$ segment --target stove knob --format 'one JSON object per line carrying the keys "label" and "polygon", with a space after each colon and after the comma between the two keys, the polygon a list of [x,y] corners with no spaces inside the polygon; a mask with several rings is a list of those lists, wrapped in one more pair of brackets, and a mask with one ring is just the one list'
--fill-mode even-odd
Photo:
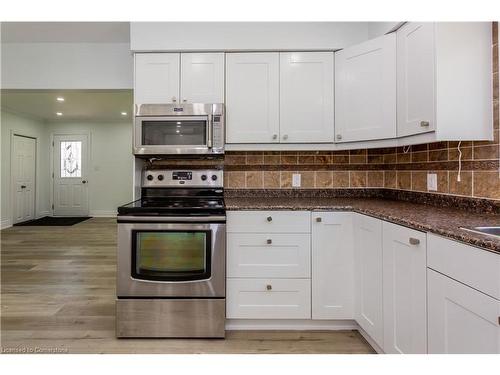
{"label": "stove knob", "polygon": [[162,181],[164,178],[165,177],[161,174],[159,175],[158,176],[158,180]]}
{"label": "stove knob", "polygon": [[153,175],[149,174],[148,176],[147,174],[147,178],[146,176],[147,180],[151,181],[152,179],[153,181],[154,176],[153,178]]}
{"label": "stove knob", "polygon": [[218,175],[212,175],[211,178],[213,181],[216,181],[218,177],[216,176]]}
{"label": "stove knob", "polygon": [[207,181],[207,175],[203,174],[202,176],[201,174],[201,180],[205,181],[206,179]]}

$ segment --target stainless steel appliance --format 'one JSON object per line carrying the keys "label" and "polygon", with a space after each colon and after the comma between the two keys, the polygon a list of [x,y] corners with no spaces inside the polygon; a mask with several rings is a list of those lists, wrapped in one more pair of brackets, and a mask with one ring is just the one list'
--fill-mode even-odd
{"label": "stainless steel appliance", "polygon": [[219,170],[148,170],[143,172],[142,191],[141,199],[118,208],[117,300],[116,331],[118,337],[224,337],[225,313],[225,258],[226,242],[225,225],[226,221],[223,196],[223,172]]}
{"label": "stainless steel appliance", "polygon": [[224,154],[224,104],[207,104],[195,103],[193,104],[142,104],[138,106],[135,115],[134,141],[133,152],[137,155],[204,154]]}

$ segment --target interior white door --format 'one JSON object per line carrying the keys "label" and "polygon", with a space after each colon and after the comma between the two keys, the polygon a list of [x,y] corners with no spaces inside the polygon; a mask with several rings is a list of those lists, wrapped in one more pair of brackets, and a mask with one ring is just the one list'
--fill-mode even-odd
{"label": "interior white door", "polygon": [[336,52],[335,57],[335,124],[336,142],[345,142],[391,138],[396,138],[396,33],[391,33]]}
{"label": "interior white door", "polygon": [[54,208],[53,212],[54,216],[88,216],[89,212],[89,195],[88,193],[89,185],[87,177],[88,169],[88,135],[82,134],[76,135],[55,135],[53,144],[54,176],[54,185],[53,189],[54,193]]}
{"label": "interior white door", "polygon": [[427,326],[426,239],[425,233],[390,223],[384,221],[383,226],[383,278],[384,344],[383,348],[385,353],[392,354],[427,354]]}
{"label": "interior white door", "polygon": [[411,22],[400,28],[397,33],[397,136],[406,136],[435,130],[435,103],[436,99],[435,80],[435,23],[421,23]]}
{"label": "interior white door", "polygon": [[135,58],[134,93],[134,100],[135,104],[157,104],[179,102],[180,72],[180,53],[136,53]]}
{"label": "interior white door", "polygon": [[280,110],[279,105],[279,53],[270,53],[226,53],[226,117],[227,121],[226,134],[226,143],[279,143]]}
{"label": "interior white door", "polygon": [[13,203],[13,224],[35,219],[35,186],[36,164],[36,139],[24,136],[14,135],[12,139],[12,157],[12,171]]}
{"label": "interior white door", "polygon": [[500,312],[500,301],[495,299],[453,279],[432,270],[428,269],[427,277],[428,281],[428,353],[436,354],[500,354],[500,326],[499,322]]}
{"label": "interior white door", "polygon": [[382,260],[383,256],[382,239],[382,221],[374,218],[359,214],[355,214],[353,219],[354,227],[355,289],[355,317],[357,322],[381,348],[383,345],[383,267]]}
{"label": "interior white door", "polygon": [[181,99],[182,103],[224,103],[224,53],[181,53]]}
{"label": "interior white door", "polygon": [[312,319],[353,319],[354,301],[354,267],[352,214],[337,212],[312,212]]}
{"label": "interior white door", "polygon": [[334,141],[334,52],[287,52],[280,54],[280,130],[281,142],[290,143],[325,143]]}

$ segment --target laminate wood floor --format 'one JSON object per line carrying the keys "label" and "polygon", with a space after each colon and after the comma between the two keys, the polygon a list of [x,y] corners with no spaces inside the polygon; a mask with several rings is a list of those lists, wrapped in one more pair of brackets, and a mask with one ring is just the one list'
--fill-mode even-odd
{"label": "laminate wood floor", "polygon": [[114,309],[115,294],[116,238],[116,220],[111,218],[95,218],[69,227],[14,227],[1,231],[1,347],[3,353],[29,352],[54,353],[374,353],[373,349],[357,331],[228,331],[226,340],[132,339],[116,339]]}

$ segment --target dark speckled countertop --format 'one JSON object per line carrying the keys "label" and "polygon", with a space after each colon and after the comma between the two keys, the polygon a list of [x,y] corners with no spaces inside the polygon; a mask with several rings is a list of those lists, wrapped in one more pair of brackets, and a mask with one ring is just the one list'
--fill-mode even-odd
{"label": "dark speckled countertop", "polygon": [[490,251],[500,253],[500,238],[481,234],[460,229],[460,227],[493,226],[500,226],[500,215],[494,214],[478,213],[456,208],[440,207],[403,201],[380,198],[342,197],[315,197],[271,196],[264,194],[260,196],[241,197],[233,196],[225,197],[226,210],[319,210],[353,211],[422,231],[433,233]]}

